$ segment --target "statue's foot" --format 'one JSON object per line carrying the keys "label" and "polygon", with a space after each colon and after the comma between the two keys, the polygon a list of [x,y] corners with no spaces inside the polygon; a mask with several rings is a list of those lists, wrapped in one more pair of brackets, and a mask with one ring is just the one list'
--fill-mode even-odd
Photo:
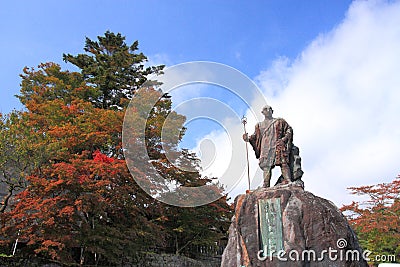
{"label": "statue's foot", "polygon": [[302,187],[304,190],[304,182],[300,179],[298,179],[293,182],[293,183],[298,186]]}
{"label": "statue's foot", "polygon": [[264,188],[269,188],[270,187],[270,183],[268,182],[264,182],[263,185]]}

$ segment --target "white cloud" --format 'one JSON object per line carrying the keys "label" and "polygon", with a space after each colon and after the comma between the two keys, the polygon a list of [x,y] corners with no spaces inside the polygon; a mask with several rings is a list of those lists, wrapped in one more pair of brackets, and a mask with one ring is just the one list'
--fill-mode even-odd
{"label": "white cloud", "polygon": [[319,36],[311,43],[295,61],[290,63],[287,59],[278,58],[270,69],[260,73],[256,80],[262,87],[270,104],[275,108],[276,115],[284,117],[294,128],[295,142],[300,148],[305,174],[303,179],[307,189],[316,194],[334,201],[338,206],[350,202],[353,197],[347,192],[346,187],[385,182],[389,182],[400,173],[398,162],[400,157],[400,77],[399,73],[400,65],[400,2],[390,3],[379,1],[361,1],[352,3],[343,22],[330,32]]}
{"label": "white cloud", "polygon": [[286,57],[280,57],[274,61],[269,69],[261,72],[259,76],[255,79],[256,81],[264,91],[265,95],[269,97],[273,97],[277,96],[279,92],[280,92],[287,86],[288,80],[290,73],[290,60]]}
{"label": "white cloud", "polygon": [[[202,174],[209,177],[220,177],[224,174],[224,170],[228,167],[229,161],[224,160],[224,155],[232,155],[232,144],[230,141],[228,134],[224,131],[213,131],[196,142],[196,147],[192,150],[201,158]],[[218,144],[218,148],[223,147],[223,149],[216,149],[216,144]],[[216,165],[220,168],[215,168]]]}
{"label": "white cloud", "polygon": [[[227,119],[219,121],[225,126],[223,130],[213,131],[200,139],[196,140],[196,146],[191,150],[197,154],[201,160],[202,172],[202,176],[217,177],[219,182],[224,185],[227,192],[234,196],[244,192],[248,187],[248,183],[246,157],[246,148],[245,143],[242,139],[243,127],[236,119],[232,119],[232,116],[227,116]],[[261,172],[258,169],[257,161],[254,156],[250,160],[250,175],[251,183],[253,188],[260,183]],[[257,120],[249,114],[247,114],[250,123]],[[249,154],[254,154],[250,145],[248,145]],[[255,174],[257,170],[259,173]]]}
{"label": "white cloud", "polygon": [[[328,33],[319,35],[293,62],[284,57],[277,58],[266,71],[261,71],[255,80],[264,92],[268,103],[274,107],[274,116],[285,118],[294,129],[294,143],[300,147],[306,190],[334,202],[339,206],[350,203],[354,196],[349,194],[348,187],[385,182],[391,182],[400,172],[399,160],[400,156],[400,77],[399,73],[400,65],[400,2],[370,1],[362,1],[351,4],[344,20]],[[215,160],[219,164],[211,164],[207,170],[218,174],[224,169],[227,161],[235,161],[242,169],[245,158],[244,142],[240,139],[244,128],[236,122],[223,124],[229,129],[231,143],[221,142],[222,134],[213,133],[212,139],[218,151],[230,151],[226,146],[232,145],[234,155],[239,148],[240,159],[234,159],[224,156]],[[251,147],[249,147],[252,183],[252,189],[261,184],[261,173]],[[240,183],[234,187],[230,194],[233,198],[247,189],[247,173],[236,170],[237,174],[228,177],[241,177]],[[252,111],[248,111],[249,122],[247,130],[251,133],[256,120]],[[251,105],[257,114],[262,102],[257,97]],[[280,174],[279,167],[273,171],[273,183]]]}
{"label": "white cloud", "polygon": [[147,57],[149,58],[145,64],[146,67],[153,66],[163,65],[170,66],[174,64],[173,62],[167,54],[158,53]]}

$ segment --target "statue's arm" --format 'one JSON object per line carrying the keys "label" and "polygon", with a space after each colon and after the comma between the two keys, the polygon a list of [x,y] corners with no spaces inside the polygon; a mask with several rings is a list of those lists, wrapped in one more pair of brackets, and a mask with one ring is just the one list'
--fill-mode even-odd
{"label": "statue's arm", "polygon": [[259,124],[256,124],[255,128],[255,132],[249,137],[249,141],[252,147],[255,152],[255,153],[257,160],[260,156],[261,144],[261,138]]}
{"label": "statue's arm", "polygon": [[288,142],[292,142],[293,138],[293,130],[291,126],[287,124],[285,133],[283,137],[282,136],[282,140],[286,145]]}
{"label": "statue's arm", "polygon": [[260,132],[259,128],[259,124],[257,123],[255,127],[255,130],[253,134],[248,137],[250,138],[248,138],[250,143],[255,143],[255,141],[256,141],[258,137],[258,133]]}
{"label": "statue's arm", "polygon": [[293,131],[292,127],[284,120],[285,119],[279,118],[277,122],[278,123],[277,128],[279,133],[280,132],[277,137],[277,144],[280,145],[287,145],[292,143],[293,137]]}

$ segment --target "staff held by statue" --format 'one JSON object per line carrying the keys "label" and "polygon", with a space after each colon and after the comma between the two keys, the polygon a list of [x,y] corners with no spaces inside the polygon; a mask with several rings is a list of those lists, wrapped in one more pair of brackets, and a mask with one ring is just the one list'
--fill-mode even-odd
{"label": "staff held by statue", "polygon": [[[246,151],[247,167],[248,184],[248,190],[250,190],[250,179],[249,162],[248,147],[248,143],[246,142],[245,141],[246,147]],[[246,129],[247,119],[243,114],[243,116],[241,122],[242,122],[244,129],[244,133],[247,138],[248,135]]]}

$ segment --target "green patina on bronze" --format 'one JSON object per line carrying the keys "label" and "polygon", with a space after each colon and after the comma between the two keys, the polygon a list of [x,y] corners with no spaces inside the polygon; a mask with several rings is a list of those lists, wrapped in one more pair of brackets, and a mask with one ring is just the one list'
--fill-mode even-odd
{"label": "green patina on bronze", "polygon": [[276,256],[277,252],[284,249],[283,242],[283,236],[281,204],[280,198],[275,198],[273,199],[261,199],[258,201],[259,213],[259,230],[260,250],[263,250],[265,256]]}

